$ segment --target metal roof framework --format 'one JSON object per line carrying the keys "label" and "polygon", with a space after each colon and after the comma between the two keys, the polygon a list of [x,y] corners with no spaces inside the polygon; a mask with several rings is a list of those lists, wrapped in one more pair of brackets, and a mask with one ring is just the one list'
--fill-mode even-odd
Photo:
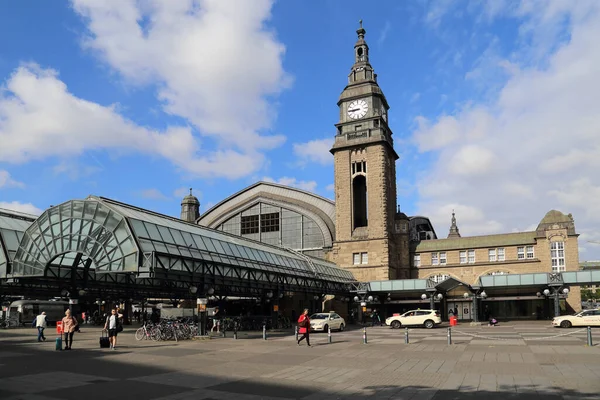
{"label": "metal roof framework", "polygon": [[122,291],[125,286],[129,292],[144,292],[154,295],[169,293],[189,297],[189,289],[195,287],[199,296],[211,287],[216,295],[261,295],[266,291],[283,292],[296,291],[327,294],[345,293],[347,284],[355,281],[351,273],[321,259],[311,258],[284,249],[217,231],[102,197],[91,196],[84,200],[72,200],[50,208],[26,228],[12,261],[5,270],[5,277],[14,283],[55,285],[60,282],[71,290],[111,290]]}

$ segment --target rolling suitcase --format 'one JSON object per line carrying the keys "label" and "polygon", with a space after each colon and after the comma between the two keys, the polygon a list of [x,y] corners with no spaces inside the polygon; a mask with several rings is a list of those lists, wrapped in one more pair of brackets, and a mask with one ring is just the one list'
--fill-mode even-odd
{"label": "rolling suitcase", "polygon": [[110,347],[110,343],[109,338],[108,336],[104,334],[104,330],[103,330],[100,338],[99,339],[100,348],[108,348]]}
{"label": "rolling suitcase", "polygon": [[62,350],[62,336],[61,338],[60,336],[56,338],[55,345],[55,350]]}

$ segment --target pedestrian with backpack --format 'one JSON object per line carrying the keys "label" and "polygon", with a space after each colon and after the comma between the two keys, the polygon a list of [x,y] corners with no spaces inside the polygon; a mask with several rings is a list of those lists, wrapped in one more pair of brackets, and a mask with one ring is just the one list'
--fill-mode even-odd
{"label": "pedestrian with backpack", "polygon": [[117,334],[123,330],[122,321],[119,319],[123,316],[118,313],[116,309],[111,309],[111,315],[107,317],[104,327],[104,330],[109,332],[108,333],[111,350],[116,350],[117,340]]}
{"label": "pedestrian with backpack", "polygon": [[308,309],[304,309],[303,314],[298,318],[299,333],[303,335],[301,336],[303,337],[299,338],[297,343],[299,347],[301,341],[305,339],[307,343],[308,347],[312,347],[310,344],[309,334],[310,332],[310,320],[308,316]]}

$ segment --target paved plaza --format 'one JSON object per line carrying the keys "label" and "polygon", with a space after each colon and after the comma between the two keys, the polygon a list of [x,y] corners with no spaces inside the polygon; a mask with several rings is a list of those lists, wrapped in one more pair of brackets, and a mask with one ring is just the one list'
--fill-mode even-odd
{"label": "paved plaza", "polygon": [[[237,341],[231,337],[175,342],[135,341],[132,326],[119,336],[120,344],[118,350],[98,349],[98,327],[83,326],[81,334],[75,334],[74,351],[55,351],[52,330],[48,330],[48,342],[37,343],[35,329],[13,329],[0,331],[0,400],[88,400],[121,398],[153,400],[270,399],[399,399],[408,400],[482,398],[494,399],[600,399],[600,347],[586,347],[586,331],[577,329],[563,330],[550,328],[547,322],[504,323],[498,327],[471,327],[463,324],[453,329],[453,345],[447,345],[447,331],[444,327],[433,330],[413,329],[409,331],[410,344],[404,344],[404,331],[378,327],[368,329],[368,344],[363,344],[361,328],[333,334],[333,342],[329,345],[326,333],[311,334],[313,347],[297,346],[291,333],[282,332],[271,334],[265,342],[259,333],[240,333]],[[594,331],[594,341],[600,343],[600,329]]]}

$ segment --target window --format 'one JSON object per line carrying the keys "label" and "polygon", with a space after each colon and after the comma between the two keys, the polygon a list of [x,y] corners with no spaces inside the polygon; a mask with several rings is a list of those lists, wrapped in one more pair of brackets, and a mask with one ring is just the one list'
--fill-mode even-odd
{"label": "window", "polygon": [[364,253],[353,253],[353,264],[356,265],[364,264],[368,264],[368,253],[366,252],[362,252]]}
{"label": "window", "polygon": [[357,162],[353,162],[352,165],[352,173],[353,175],[357,173],[365,173],[367,172],[366,161],[359,161]]}
{"label": "window", "polygon": [[413,259],[413,263],[415,267],[420,267],[421,265],[421,258],[420,254],[415,254]]}
{"label": "window", "polygon": [[467,263],[467,252],[465,251],[460,251],[459,255],[460,263],[463,264]]}
{"label": "window", "polygon": [[534,247],[532,246],[527,246],[526,249],[526,258],[529,259],[533,259],[534,257]]}
{"label": "window", "polygon": [[280,230],[280,226],[279,213],[277,212],[275,213],[261,214],[260,219],[261,217],[261,232],[277,232]]}
{"label": "window", "polygon": [[490,262],[494,262],[497,261],[496,254],[496,249],[489,249],[488,252],[488,258]]}
{"label": "window", "polygon": [[447,261],[446,258],[446,252],[440,252],[439,255],[440,264],[443,265],[445,265]]}
{"label": "window", "polygon": [[241,216],[241,235],[250,234],[255,234],[259,232],[259,215],[252,215],[248,216]]}
{"label": "window", "polygon": [[438,253],[431,253],[431,265],[437,265],[439,264]]}
{"label": "window", "polygon": [[401,228],[402,228],[402,232],[407,232],[407,225],[406,223],[402,223]]}
{"label": "window", "polygon": [[438,274],[430,277],[428,278],[433,282],[437,284],[449,278],[449,275],[443,274]]}
{"label": "window", "polygon": [[565,264],[564,247],[564,242],[551,242],[551,254],[552,268],[552,272],[561,272],[566,270]]}
{"label": "window", "polygon": [[368,253],[364,252],[365,253],[361,253],[361,258],[362,264],[368,264]]}
{"label": "window", "polygon": [[520,260],[525,259],[525,248],[523,247],[518,247],[517,250],[517,258]]}
{"label": "window", "polygon": [[496,271],[494,272],[490,272],[488,275],[494,276],[499,275],[505,275],[509,274],[508,272],[504,271]]}
{"label": "window", "polygon": [[468,250],[468,263],[475,263],[475,251],[473,250]]}
{"label": "window", "polygon": [[505,261],[505,249],[503,248],[498,248],[497,251],[497,257],[498,261]]}

